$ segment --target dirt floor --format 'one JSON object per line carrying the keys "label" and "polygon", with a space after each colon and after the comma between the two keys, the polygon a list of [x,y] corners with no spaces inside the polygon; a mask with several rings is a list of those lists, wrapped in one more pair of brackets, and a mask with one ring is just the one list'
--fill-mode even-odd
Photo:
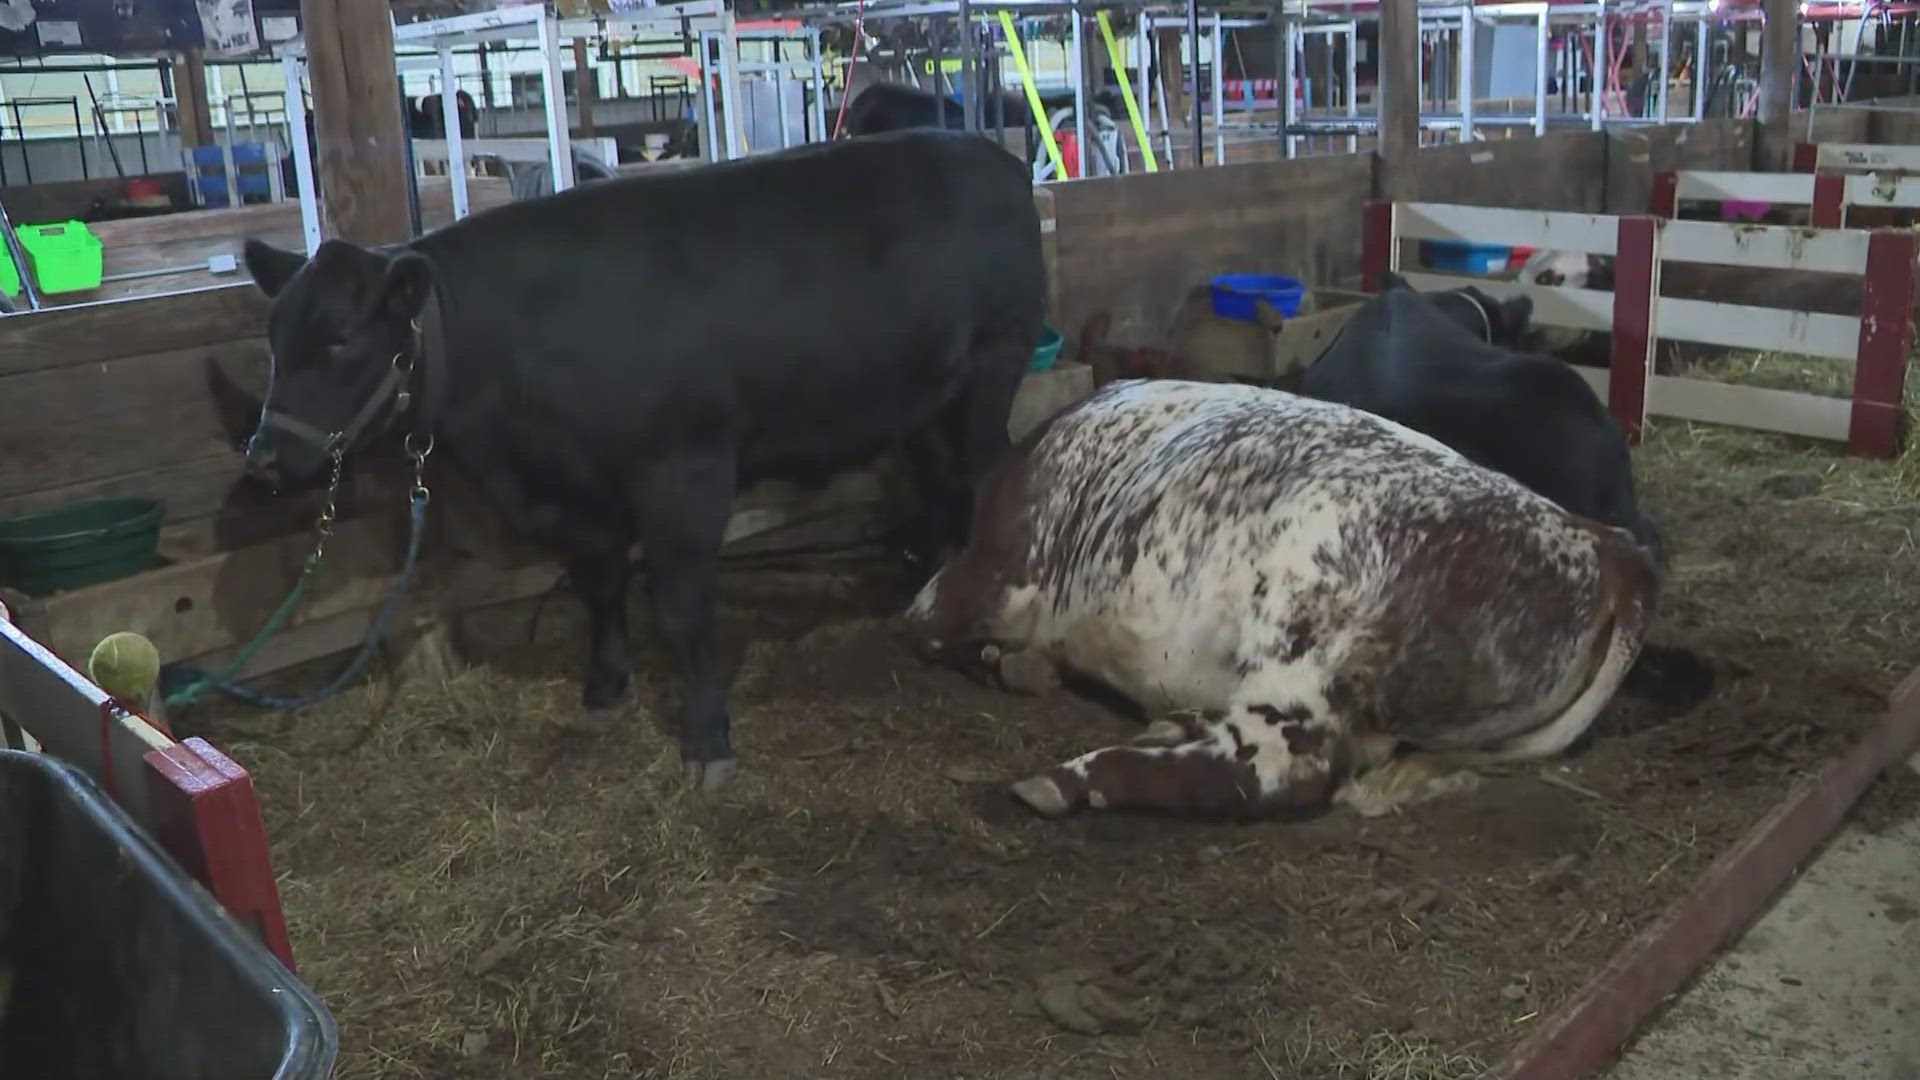
{"label": "dirt floor", "polygon": [[[569,736],[583,623],[573,603],[556,598],[528,644],[524,609],[491,618],[496,662],[444,686],[367,690],[295,717],[238,716],[202,725],[255,774],[300,967],[341,1026],[341,1079],[416,1077],[1288,1078],[1466,1078],[1497,1062],[1807,770],[1851,741],[1916,659],[1920,609],[1913,536],[1920,464],[1850,461],[1833,447],[1664,422],[1636,455],[1647,503],[1667,534],[1672,565],[1655,642],[1698,651],[1719,676],[1712,698],[1683,717],[1625,695],[1601,719],[1590,745],[1563,760],[1489,776],[1481,789],[1380,820],[1338,811],[1311,821],[1231,826],[1095,813],[1038,821],[1011,802],[1005,783],[1134,730],[1133,724],[1082,698],[1018,699],[920,665],[878,621],[906,600],[898,582],[876,568],[732,574],[725,586],[725,634],[740,668],[732,693],[742,776],[724,806],[705,809],[681,794],[675,740],[659,726],[662,659],[645,642],[635,721],[603,739]],[[1903,770],[1875,786],[1860,813],[1910,806],[1920,784]],[[1804,382],[1793,370],[1762,364],[1741,377]]]}

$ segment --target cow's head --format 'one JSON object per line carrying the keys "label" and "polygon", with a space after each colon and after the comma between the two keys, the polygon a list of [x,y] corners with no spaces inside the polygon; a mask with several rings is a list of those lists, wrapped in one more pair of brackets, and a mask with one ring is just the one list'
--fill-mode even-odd
{"label": "cow's head", "polygon": [[356,450],[389,428],[406,406],[407,379],[420,343],[416,323],[432,289],[432,270],[424,258],[410,251],[376,252],[339,240],[326,240],[311,258],[249,239],[244,248],[244,262],[256,285],[273,300],[267,328],[273,366],[259,422],[247,445],[247,467],[257,475],[274,482],[309,480],[326,468],[333,453]]}
{"label": "cow's head", "polygon": [[[1610,261],[1601,256],[1543,249],[1534,251],[1523,264],[1517,279],[1523,284],[1601,290],[1611,290],[1612,272]],[[1585,336],[1585,331],[1559,326],[1533,326],[1526,335],[1526,347],[1539,352],[1561,352],[1577,347]]]}

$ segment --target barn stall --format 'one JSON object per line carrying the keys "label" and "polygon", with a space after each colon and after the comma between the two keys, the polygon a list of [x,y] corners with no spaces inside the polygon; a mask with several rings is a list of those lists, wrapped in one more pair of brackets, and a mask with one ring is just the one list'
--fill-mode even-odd
{"label": "barn stall", "polygon": [[[221,745],[253,775],[299,971],[339,1019],[343,1076],[916,1075],[1568,1075],[1611,1048],[1826,830],[1913,727],[1905,676],[1917,588],[1898,572],[1912,464],[1842,457],[1834,445],[1655,417],[1636,456],[1647,505],[1669,532],[1674,564],[1654,642],[1706,656],[1718,685],[1697,709],[1623,693],[1585,750],[1403,816],[1235,827],[1092,815],[1063,822],[1030,821],[1005,798],[1004,782],[1131,726],[1102,706],[1069,694],[1035,700],[986,691],[908,657],[880,623],[907,595],[870,541],[886,477],[853,477],[809,503],[781,490],[743,499],[722,600],[744,777],[722,807],[690,803],[650,691],[629,726],[590,740],[568,732],[580,620],[570,601],[539,607],[558,570],[450,524],[476,556],[414,585],[392,655],[451,623],[474,669],[381,678],[310,710],[270,714],[213,698],[168,719]],[[7,515],[105,493],[163,497],[167,511],[157,570],[15,605],[21,622],[73,660],[108,631],[137,628],[172,658],[220,667],[266,623],[311,546],[312,499],[268,499],[235,486],[244,393],[261,385],[263,305],[243,286],[17,316],[0,346],[0,390],[11,407],[0,499]],[[1371,157],[1359,154],[1051,185],[1054,324],[1073,329],[1104,309],[1124,341],[1156,339],[1182,288],[1224,271],[1285,273],[1326,286],[1358,285]],[[1422,151],[1422,197],[1436,202],[1589,213],[1645,211],[1662,171],[1744,167],[1751,125],[1718,121],[1628,133],[1570,134]],[[308,689],[334,673],[392,591],[402,528],[392,477],[355,476],[331,552],[301,607],[242,669],[269,687]],[[1745,355],[1697,375],[1836,392],[1832,365]],[[1913,777],[1889,772],[1854,812],[1886,819],[1915,805]]]}

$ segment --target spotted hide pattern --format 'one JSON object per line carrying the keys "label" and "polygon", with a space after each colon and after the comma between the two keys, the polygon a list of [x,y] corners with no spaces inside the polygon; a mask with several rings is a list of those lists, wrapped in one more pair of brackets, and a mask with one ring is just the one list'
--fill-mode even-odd
{"label": "spotted hide pattern", "polygon": [[1324,807],[1350,780],[1400,747],[1472,762],[1544,756],[1563,750],[1591,723],[1633,661],[1654,608],[1657,571],[1626,534],[1573,516],[1504,476],[1479,467],[1432,439],[1356,409],[1235,384],[1128,380],[1113,383],[1050,421],[1008,454],[980,494],[970,545],[929,582],[907,612],[906,623],[926,656],[961,665],[1033,655],[1124,691],[1152,713],[1169,714],[1132,743],[1092,751],[1015,786],[1016,794],[1042,813],[1061,814],[1081,804],[1235,814]]}

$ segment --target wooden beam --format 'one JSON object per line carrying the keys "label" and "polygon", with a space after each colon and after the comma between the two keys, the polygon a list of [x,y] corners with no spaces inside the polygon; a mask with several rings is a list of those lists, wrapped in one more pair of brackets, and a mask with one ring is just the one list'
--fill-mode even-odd
{"label": "wooden beam", "polygon": [[1788,167],[1792,142],[1790,132],[1795,72],[1800,65],[1799,32],[1799,9],[1797,0],[1764,0],[1764,20],[1762,46],[1759,115],[1759,138],[1756,143],[1755,167],[1763,171],[1783,171]]}
{"label": "wooden beam", "polygon": [[364,245],[406,241],[411,231],[400,87],[394,57],[391,13],[385,0],[302,0],[301,11],[306,40],[319,154],[318,168],[325,219],[341,238]]}
{"label": "wooden beam", "polygon": [[[588,41],[584,38],[574,38],[572,44],[574,61],[576,96],[578,110],[580,134],[587,139],[595,136],[593,107],[597,97],[597,81],[589,60]],[[616,159],[608,158],[608,163],[612,165]]]}
{"label": "wooden beam", "polygon": [[172,75],[177,124],[183,147],[189,149],[214,144],[203,54],[198,47],[177,55],[172,60]]}
{"label": "wooden beam", "polygon": [[[1380,198],[1398,202],[1417,198],[1420,96],[1419,17],[1417,0],[1382,0],[1379,6],[1379,129],[1376,194]],[[1279,93],[1291,93],[1291,88],[1282,86]]]}

